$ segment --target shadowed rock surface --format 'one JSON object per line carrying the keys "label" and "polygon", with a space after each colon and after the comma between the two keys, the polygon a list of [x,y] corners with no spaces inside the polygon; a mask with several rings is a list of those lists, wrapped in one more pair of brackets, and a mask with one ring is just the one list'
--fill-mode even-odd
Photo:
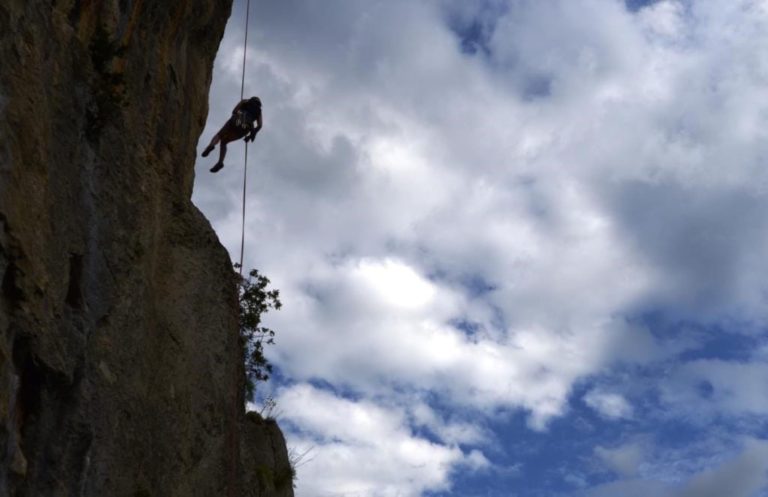
{"label": "shadowed rock surface", "polygon": [[0,5],[0,311],[0,496],[28,497],[75,496],[102,497],[292,495],[291,487],[252,486],[264,474],[279,475],[290,469],[284,441],[277,426],[243,415],[242,357],[238,341],[236,288],[229,258],[209,224],[190,201],[194,173],[195,145],[205,122],[212,65],[232,5],[230,0],[181,0],[170,2],[131,0],[4,0]]}

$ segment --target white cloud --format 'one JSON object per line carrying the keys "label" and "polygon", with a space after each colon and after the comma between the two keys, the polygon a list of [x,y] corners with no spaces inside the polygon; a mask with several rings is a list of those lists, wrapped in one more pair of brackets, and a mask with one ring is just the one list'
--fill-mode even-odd
{"label": "white cloud", "polygon": [[[271,323],[282,330],[278,361],[288,373],[297,378],[320,378],[363,391],[380,391],[391,386],[440,393],[455,404],[472,409],[490,409],[521,406],[531,411],[533,427],[543,428],[550,417],[562,413],[571,382],[601,362],[601,349],[595,345],[612,343],[609,334],[622,332],[612,323],[581,323],[583,330],[554,333],[534,320],[551,318],[539,313],[523,321],[513,333],[499,335],[481,333],[471,336],[450,324],[451,320],[464,316],[486,328],[493,328],[486,308],[475,313],[472,302],[451,288],[427,281],[399,263],[367,259],[361,263],[344,264],[308,281],[310,298],[295,299],[289,295],[283,300],[292,315],[275,317]],[[372,285],[369,278],[371,272],[388,266],[401,268]],[[409,291],[396,290],[406,280]],[[291,324],[297,321],[305,324],[300,328]],[[410,291],[422,297],[409,296]]]}
{"label": "white cloud", "polygon": [[685,6],[681,1],[675,0],[664,0],[655,3],[641,10],[639,14],[639,19],[643,27],[648,31],[648,35],[653,40],[661,39],[672,42],[679,41],[683,38],[686,33],[688,25],[685,15]]}
{"label": "white cloud", "polygon": [[745,362],[714,360],[697,360],[689,362],[678,367],[668,382],[664,383],[661,390],[664,401],[674,408],[690,411],[691,415],[706,421],[715,416],[726,414],[733,416],[755,415],[762,416],[768,413],[768,394],[763,387],[768,381],[768,363],[762,360],[751,362]]}
{"label": "white cloud", "polygon": [[365,287],[363,290],[365,299],[380,299],[389,306],[405,310],[422,308],[432,302],[437,292],[434,286],[410,267],[398,261],[390,259],[386,259],[380,262],[364,260],[360,261],[352,278],[360,279],[361,286]]}
{"label": "white cloud", "polygon": [[663,496],[667,486],[660,482],[643,480],[619,480],[594,487],[584,494],[590,497],[614,497],[618,496],[627,497],[636,497]]}
{"label": "white cloud", "polygon": [[633,414],[633,408],[624,397],[616,393],[606,392],[599,389],[593,389],[584,396],[585,403],[602,415],[610,419],[631,418]]}
{"label": "white cloud", "polygon": [[764,441],[751,441],[739,456],[720,465],[697,475],[676,491],[669,497],[720,497],[726,495],[733,497],[754,497],[757,491],[765,489],[768,484],[768,444]]}
{"label": "white cloud", "polygon": [[[747,439],[737,453],[733,454],[728,453],[720,455],[705,468],[701,469],[692,475],[677,473],[674,479],[633,478],[633,472],[625,473],[625,462],[620,459],[628,454],[621,453],[618,459],[616,451],[609,451],[597,454],[609,464],[619,464],[616,468],[622,475],[630,478],[617,480],[590,488],[585,494],[591,497],[606,497],[617,495],[638,497],[652,495],[663,497],[720,497],[726,495],[730,497],[755,497],[763,494],[758,492],[765,489],[768,482],[768,444],[765,440]],[[667,468],[674,470],[682,461],[669,460],[669,457],[665,457]],[[637,460],[632,454],[631,468]]]}
{"label": "white cloud", "polygon": [[615,447],[605,447],[599,446],[595,448],[594,452],[596,457],[608,468],[624,478],[631,478],[636,476],[640,466],[649,456],[647,442],[639,440]]}
{"label": "white cloud", "polygon": [[407,398],[402,401],[408,405],[412,426],[427,428],[445,444],[453,445],[457,444],[475,446],[491,443],[491,434],[481,427],[481,421],[476,417],[464,419],[445,419],[432,408],[418,398]]}
{"label": "white cloud", "polygon": [[407,497],[420,495],[425,491],[443,490],[450,487],[450,473],[456,469],[474,471],[486,468],[489,464],[484,455],[476,450],[465,453],[455,445],[445,445],[431,441],[413,434],[408,425],[408,414],[404,408],[388,408],[366,400],[356,401],[338,397],[328,392],[304,384],[293,386],[280,392],[276,400],[284,417],[279,421],[288,429],[292,442],[304,447],[313,447],[312,460],[300,467],[298,495],[333,496]]}
{"label": "white cloud", "polygon": [[[768,321],[764,255],[768,246],[768,173],[764,166],[768,151],[768,10],[757,0],[696,2],[658,1],[631,15],[618,0],[489,1],[476,4],[450,1],[316,2],[262,2],[252,30],[246,93],[260,95],[264,103],[265,126],[251,150],[248,195],[246,267],[258,267],[280,289],[285,309],[267,318],[280,335],[270,357],[293,382],[319,379],[390,407],[407,395],[424,404],[425,412],[410,411],[401,426],[427,424],[443,445],[488,443],[488,434],[465,419],[445,420],[433,404],[483,418],[522,409],[537,430],[565,413],[573,383],[622,361],[653,365],[678,351],[660,348],[652,333],[626,321],[648,310],[706,324],[740,321],[758,330]],[[693,400],[717,413],[764,413],[766,403],[751,378],[765,376],[762,365],[696,364],[682,367],[662,397],[670,404]],[[226,169],[214,176],[207,172],[210,161],[200,160],[194,200],[212,220],[222,241],[235,255],[239,247],[240,146],[232,146]],[[210,120],[201,141],[207,141],[239,97],[239,25],[230,26],[217,62]],[[608,418],[639,416],[622,396],[594,390],[584,400]],[[473,55],[462,52],[459,25],[479,21],[483,48]],[[328,442],[331,460],[358,457],[347,445]],[[710,382],[715,396],[702,399],[696,381]],[[438,470],[426,486],[449,480]]]}

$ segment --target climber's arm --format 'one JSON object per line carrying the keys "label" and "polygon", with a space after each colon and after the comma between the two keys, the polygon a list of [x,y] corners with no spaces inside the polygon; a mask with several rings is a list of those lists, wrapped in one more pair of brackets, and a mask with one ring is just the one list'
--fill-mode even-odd
{"label": "climber's arm", "polygon": [[256,116],[256,125],[251,132],[250,136],[248,137],[250,141],[254,141],[256,135],[260,130],[261,129],[263,124],[263,120],[261,110],[259,110]]}

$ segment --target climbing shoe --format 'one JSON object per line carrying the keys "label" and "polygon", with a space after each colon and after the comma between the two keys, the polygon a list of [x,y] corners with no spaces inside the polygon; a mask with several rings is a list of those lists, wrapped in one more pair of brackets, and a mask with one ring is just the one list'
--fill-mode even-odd
{"label": "climbing shoe", "polygon": [[202,157],[207,157],[210,153],[210,152],[214,150],[215,147],[213,146],[208,146],[202,153]]}
{"label": "climbing shoe", "polygon": [[217,162],[210,170],[210,172],[215,173],[222,169],[224,166],[223,162]]}

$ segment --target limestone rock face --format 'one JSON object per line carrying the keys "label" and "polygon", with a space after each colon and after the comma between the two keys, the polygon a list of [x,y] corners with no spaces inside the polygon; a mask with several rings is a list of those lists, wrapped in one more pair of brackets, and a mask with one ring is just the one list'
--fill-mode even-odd
{"label": "limestone rock face", "polygon": [[248,413],[244,427],[241,448],[242,463],[245,470],[243,474],[243,497],[261,497],[267,495],[277,497],[293,497],[293,484],[295,477],[295,469],[291,464],[283,435],[275,421],[270,419],[264,419],[256,413]]}
{"label": "limestone rock face", "polygon": [[[283,468],[289,462],[279,430],[259,433],[243,415],[242,356],[238,340],[236,289],[230,260],[207,221],[191,203],[195,146],[205,121],[213,61],[230,11],[232,0],[3,0],[0,4],[0,402],[0,497],[99,496],[133,497],[274,495],[273,490],[249,488],[259,467]],[[261,450],[278,438],[282,446]]]}

